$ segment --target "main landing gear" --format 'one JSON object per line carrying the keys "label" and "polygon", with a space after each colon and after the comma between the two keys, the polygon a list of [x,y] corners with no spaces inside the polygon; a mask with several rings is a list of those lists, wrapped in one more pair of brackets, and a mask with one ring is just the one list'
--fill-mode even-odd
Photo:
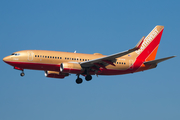
{"label": "main landing gear", "polygon": [[78,84],[81,84],[83,82],[82,78],[79,78],[79,74],[76,76],[78,76],[76,80],[77,85]]}
{"label": "main landing gear", "polygon": [[[81,84],[83,82],[82,78],[79,78],[79,74],[76,76],[78,76],[76,80],[77,85],[78,84]],[[85,79],[87,80],[85,81],[89,81],[93,78],[92,77],[91,75],[86,75]]]}
{"label": "main landing gear", "polygon": [[86,75],[85,79],[87,80],[85,81],[89,81],[93,78],[92,77],[91,75]]}

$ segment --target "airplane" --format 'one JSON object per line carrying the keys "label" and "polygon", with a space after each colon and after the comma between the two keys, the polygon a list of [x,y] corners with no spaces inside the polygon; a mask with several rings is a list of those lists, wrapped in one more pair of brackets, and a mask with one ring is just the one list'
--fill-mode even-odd
{"label": "airplane", "polygon": [[99,53],[90,54],[76,53],[76,50],[74,53],[68,52],[53,51],[41,50],[26,50],[15,52],[8,56],[2,59],[4,62],[14,67],[14,69],[22,71],[20,75],[25,76],[24,69],[41,70],[45,71],[45,76],[51,78],[58,78],[62,79],[72,74],[76,74],[77,76],[76,83],[79,84],[83,82],[82,78],[80,78],[80,74],[85,77],[86,81],[90,81],[92,79],[92,75],[119,75],[138,72],[151,69],[156,68],[157,64],[161,62],[170,59],[176,56],[172,56],[159,59],[155,59],[156,55],[159,45],[164,28],[164,26],[157,25],[147,36],[148,37],[143,36],[142,38],[134,48],[125,51],[110,55],[106,56]]}

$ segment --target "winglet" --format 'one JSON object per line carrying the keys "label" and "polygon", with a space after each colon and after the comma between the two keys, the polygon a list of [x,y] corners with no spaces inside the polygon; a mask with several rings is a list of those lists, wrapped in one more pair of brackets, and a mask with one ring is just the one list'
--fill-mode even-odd
{"label": "winglet", "polygon": [[145,36],[143,36],[136,46],[135,47],[135,48],[140,49],[141,46],[145,38]]}
{"label": "winglet", "polygon": [[145,37],[144,35],[141,39],[133,49],[129,49],[132,50],[136,50],[140,49],[143,42],[145,38]]}

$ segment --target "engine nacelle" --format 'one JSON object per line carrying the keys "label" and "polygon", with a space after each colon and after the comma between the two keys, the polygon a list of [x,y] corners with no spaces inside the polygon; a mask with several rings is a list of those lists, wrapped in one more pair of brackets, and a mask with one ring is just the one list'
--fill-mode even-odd
{"label": "engine nacelle", "polygon": [[81,64],[73,63],[61,63],[60,67],[60,71],[63,73],[67,73],[80,74],[84,72],[84,71],[80,65]]}
{"label": "engine nacelle", "polygon": [[70,74],[64,73],[62,73],[54,71],[46,71],[45,74],[46,77],[55,78],[59,78],[63,79],[65,77],[69,75]]}

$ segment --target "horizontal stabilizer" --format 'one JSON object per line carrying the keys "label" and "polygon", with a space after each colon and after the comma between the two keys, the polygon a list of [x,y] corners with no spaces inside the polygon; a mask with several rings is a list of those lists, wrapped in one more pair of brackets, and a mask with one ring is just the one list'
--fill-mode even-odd
{"label": "horizontal stabilizer", "polygon": [[170,59],[174,57],[177,57],[175,56],[170,56],[172,57],[168,57],[154,60],[146,62],[143,63],[146,64],[152,65],[157,64],[163,61]]}

